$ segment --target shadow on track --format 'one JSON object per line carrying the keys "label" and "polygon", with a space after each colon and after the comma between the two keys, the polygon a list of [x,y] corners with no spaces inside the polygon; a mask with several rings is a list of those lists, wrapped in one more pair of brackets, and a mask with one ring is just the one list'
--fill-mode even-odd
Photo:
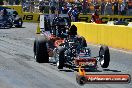
{"label": "shadow on track", "polygon": [[121,71],[108,69],[103,69],[103,71],[107,71],[116,72],[121,72]]}
{"label": "shadow on track", "polygon": [[21,28],[19,29],[23,28],[27,28],[25,27],[11,27],[14,28]]}
{"label": "shadow on track", "polygon": [[4,30],[8,29],[12,29],[17,28],[18,29],[25,28],[27,27],[17,27],[5,28],[1,28],[0,26],[0,29],[6,29]]}
{"label": "shadow on track", "polygon": [[70,72],[74,72],[74,70],[70,69],[61,69],[58,71]]}
{"label": "shadow on track", "polygon": [[94,70],[88,69],[90,70],[85,70],[85,72],[103,72],[100,70]]}

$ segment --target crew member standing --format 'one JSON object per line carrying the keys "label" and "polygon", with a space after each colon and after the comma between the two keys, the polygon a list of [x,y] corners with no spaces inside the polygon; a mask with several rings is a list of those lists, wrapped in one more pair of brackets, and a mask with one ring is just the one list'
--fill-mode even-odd
{"label": "crew member standing", "polygon": [[94,14],[92,14],[91,21],[93,23],[101,24],[102,22],[100,18],[99,17],[99,13],[96,9]]}

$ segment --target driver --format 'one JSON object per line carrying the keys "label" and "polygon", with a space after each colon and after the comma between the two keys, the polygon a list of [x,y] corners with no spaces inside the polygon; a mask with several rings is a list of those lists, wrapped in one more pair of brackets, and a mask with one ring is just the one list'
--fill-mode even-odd
{"label": "driver", "polygon": [[7,20],[8,16],[8,14],[6,13],[8,13],[6,9],[3,9],[2,12],[2,16],[4,21]]}
{"label": "driver", "polygon": [[71,36],[76,36],[77,34],[77,27],[74,25],[72,25],[68,32],[68,35]]}
{"label": "driver", "polygon": [[85,47],[85,48],[80,49],[79,53],[78,51],[79,57],[86,57],[84,58],[89,57],[91,56],[91,50],[90,49]]}
{"label": "driver", "polygon": [[7,12],[8,13],[6,9],[3,9],[3,16],[7,16]]}

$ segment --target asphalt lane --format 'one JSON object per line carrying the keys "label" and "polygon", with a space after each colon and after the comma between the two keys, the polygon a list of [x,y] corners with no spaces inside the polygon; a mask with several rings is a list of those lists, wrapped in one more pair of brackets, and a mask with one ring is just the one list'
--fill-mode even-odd
{"label": "asphalt lane", "polygon": [[[65,70],[59,71],[54,65],[49,63],[43,64],[44,63],[38,64],[40,63],[35,62],[33,54],[33,42],[35,38],[35,32],[37,27],[37,23],[24,23],[23,28],[2,29],[0,29],[0,88],[118,88],[116,87],[123,88],[132,88],[132,82],[128,84],[87,84],[83,86],[78,85],[76,82],[76,76],[77,72],[75,72],[69,69],[65,68],[63,69]],[[88,74],[128,74],[132,75],[132,52],[128,53],[119,51],[118,50],[114,50],[110,48],[111,59],[110,66],[106,69],[102,69],[99,64],[99,66],[98,71],[94,72],[88,72]],[[91,48],[92,52],[92,56],[94,56],[98,55],[99,47],[100,46],[94,46],[89,44],[88,47]]]}

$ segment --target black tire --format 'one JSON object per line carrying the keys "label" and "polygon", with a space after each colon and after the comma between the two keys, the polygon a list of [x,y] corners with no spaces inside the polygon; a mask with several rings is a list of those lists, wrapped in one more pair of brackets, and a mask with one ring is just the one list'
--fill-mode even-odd
{"label": "black tire", "polygon": [[33,47],[34,52],[34,56],[36,60],[36,62],[41,63],[48,63],[49,61],[49,57],[47,49],[46,40],[44,37],[45,36],[41,36],[37,38],[36,38],[34,42],[34,49]]}
{"label": "black tire", "polygon": [[103,68],[107,68],[109,66],[110,58],[109,48],[106,46],[101,46],[100,49],[99,53],[100,61],[99,59],[101,67]]}
{"label": "black tire", "polygon": [[34,55],[34,59],[36,55],[36,40],[35,38],[33,49]]}
{"label": "black tire", "polygon": [[19,19],[14,21],[14,26],[18,28],[21,28],[23,23],[22,19],[20,17]]}
{"label": "black tire", "polygon": [[87,79],[83,76],[77,75],[76,78],[77,83],[80,85],[84,85],[87,81]]}
{"label": "black tire", "polygon": [[9,19],[5,22],[5,27],[8,28],[12,28],[13,24],[13,22],[11,18],[7,18]]}
{"label": "black tire", "polygon": [[83,47],[87,47],[87,43],[85,38],[81,36],[82,37],[80,37],[82,41],[82,45]]}
{"label": "black tire", "polygon": [[63,47],[59,46],[58,48],[59,54],[58,61],[56,62],[58,70],[59,69],[63,69],[65,60],[65,58],[64,54],[65,50]]}

